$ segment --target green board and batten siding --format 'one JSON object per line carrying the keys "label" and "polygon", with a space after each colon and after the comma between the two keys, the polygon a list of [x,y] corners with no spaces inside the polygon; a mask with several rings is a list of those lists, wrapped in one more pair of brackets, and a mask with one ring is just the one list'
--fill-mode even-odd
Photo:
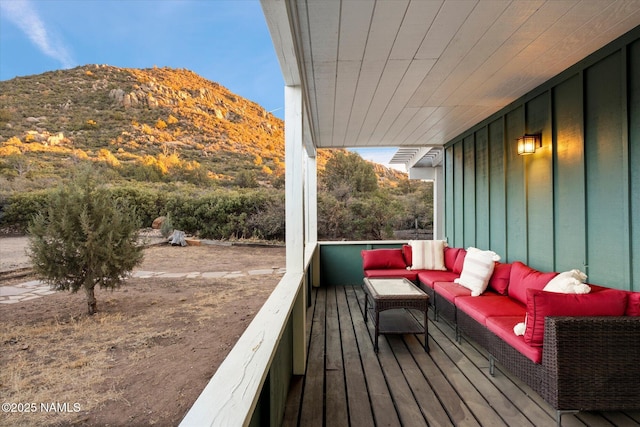
{"label": "green board and batten siding", "polygon": [[[635,290],[640,290],[640,286],[637,281],[640,281],[640,262],[638,262],[638,257],[640,253],[640,215],[636,214],[640,211],[640,166],[640,78],[636,78],[628,79],[627,86],[627,91],[629,94],[629,140],[634,142],[629,144],[630,170],[631,188],[636,190],[630,193],[631,231],[632,253],[636,262],[631,262],[632,270],[632,276],[635,282]],[[640,76],[640,41],[636,41],[628,47],[629,54],[628,59],[629,69],[629,76]]]}
{"label": "green board and batten siding", "polygon": [[[520,260],[539,270],[560,271],[577,268],[587,272],[590,282],[618,288],[640,291],[640,26],[466,132],[445,146],[445,229],[447,240],[455,246],[474,246],[493,249],[509,262]],[[532,156],[518,156],[516,149],[516,138],[526,133],[542,134],[542,146]]]}

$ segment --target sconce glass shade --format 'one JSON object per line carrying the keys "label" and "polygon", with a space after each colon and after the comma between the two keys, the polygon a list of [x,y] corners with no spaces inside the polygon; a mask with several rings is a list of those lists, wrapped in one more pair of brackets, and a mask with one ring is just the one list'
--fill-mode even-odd
{"label": "sconce glass shade", "polygon": [[541,139],[540,135],[524,135],[517,139],[517,153],[520,155],[526,155],[535,153],[537,147],[541,145]]}

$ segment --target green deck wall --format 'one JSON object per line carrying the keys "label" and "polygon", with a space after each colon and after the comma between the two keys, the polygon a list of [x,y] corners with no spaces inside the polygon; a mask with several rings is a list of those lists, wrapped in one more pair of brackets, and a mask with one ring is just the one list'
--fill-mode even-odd
{"label": "green deck wall", "polygon": [[362,250],[378,249],[401,248],[403,243],[346,242],[343,244],[327,244],[320,243],[319,249],[320,253],[320,283],[324,286],[347,285],[362,284],[364,276],[361,253]]}
{"label": "green deck wall", "polygon": [[[445,145],[445,230],[448,241],[456,246],[474,246],[495,250],[507,262],[520,260],[539,270],[560,272],[577,267],[588,274],[590,283],[640,291],[640,26],[529,93]],[[516,151],[516,138],[526,133],[542,134],[542,146],[533,155],[519,156]]]}

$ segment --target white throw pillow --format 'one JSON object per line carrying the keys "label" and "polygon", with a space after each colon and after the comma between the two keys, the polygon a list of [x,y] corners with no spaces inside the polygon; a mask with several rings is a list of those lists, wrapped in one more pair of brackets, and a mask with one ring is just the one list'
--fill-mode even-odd
{"label": "white throw pillow", "polygon": [[446,270],[446,267],[444,263],[444,254],[445,240],[411,240],[409,243],[412,253],[412,263],[411,270]]}
{"label": "white throw pillow", "polygon": [[471,296],[479,296],[485,291],[494,269],[495,262],[500,260],[500,256],[492,251],[485,251],[472,247],[468,248],[464,261],[461,276],[453,281],[471,290]]}
{"label": "white throw pillow", "polygon": [[590,292],[590,287],[584,283],[588,277],[584,273],[577,269],[573,269],[559,274],[555,277],[544,287],[543,291],[571,294],[586,294]]}

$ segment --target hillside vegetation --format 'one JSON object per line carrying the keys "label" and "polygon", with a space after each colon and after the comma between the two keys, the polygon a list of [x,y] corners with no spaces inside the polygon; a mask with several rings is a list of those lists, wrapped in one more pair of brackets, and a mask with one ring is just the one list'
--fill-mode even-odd
{"label": "hillside vegetation", "polygon": [[[282,238],[284,229],[282,188],[284,184],[284,123],[260,106],[188,70],[163,68],[129,69],[103,65],[89,65],[67,70],[60,70],[0,82],[0,226],[24,227],[34,213],[45,207],[49,190],[68,181],[80,165],[91,164],[117,197],[126,197],[135,202],[142,220],[147,224],[156,216],[170,214],[176,228],[213,238]],[[358,221],[359,227],[343,227],[353,238],[388,234],[414,217],[427,227],[430,222],[430,204],[404,211],[411,194],[430,201],[430,186],[409,182],[404,174],[356,159],[375,171],[375,186],[362,191],[346,179],[338,186],[326,182],[336,175],[325,171],[325,166],[339,154],[340,162],[352,161],[354,154],[321,150],[318,154],[318,168],[320,176],[320,223],[329,224]],[[386,231],[365,231],[366,211],[371,215],[378,203],[397,210],[384,216]],[[326,238],[346,237],[322,228],[319,233]]]}

